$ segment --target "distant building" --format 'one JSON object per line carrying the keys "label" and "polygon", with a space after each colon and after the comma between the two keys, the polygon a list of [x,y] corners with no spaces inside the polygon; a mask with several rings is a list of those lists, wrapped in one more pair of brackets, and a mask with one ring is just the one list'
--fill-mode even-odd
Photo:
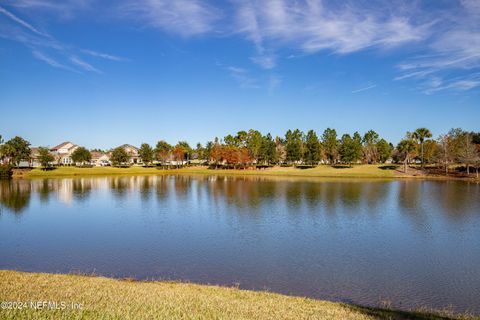
{"label": "distant building", "polygon": [[29,164],[30,167],[40,167],[41,165],[39,159],[39,148],[37,147],[31,147],[31,156]]}
{"label": "distant building", "polygon": [[72,153],[76,150],[79,146],[68,141],[60,144],[50,149],[50,150],[54,156],[55,160],[56,163],[60,165],[70,165],[74,164],[73,160],[71,158]]}
{"label": "distant building", "polygon": [[92,156],[91,160],[91,164],[97,166],[106,166],[110,165],[110,158],[109,154],[103,152],[97,151],[91,151],[91,156]]}
{"label": "distant building", "polygon": [[125,144],[120,146],[122,148],[126,151],[129,156],[129,163],[134,164],[141,163],[141,159],[139,156],[139,149],[136,147],[132,145],[128,144]]}

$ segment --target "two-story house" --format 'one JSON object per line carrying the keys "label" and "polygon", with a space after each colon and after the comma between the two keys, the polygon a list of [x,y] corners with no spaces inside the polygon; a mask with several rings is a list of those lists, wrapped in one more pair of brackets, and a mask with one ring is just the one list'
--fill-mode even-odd
{"label": "two-story house", "polygon": [[70,165],[74,164],[72,159],[71,158],[72,153],[76,150],[79,146],[68,141],[60,144],[50,149],[55,158],[55,162],[60,165]]}

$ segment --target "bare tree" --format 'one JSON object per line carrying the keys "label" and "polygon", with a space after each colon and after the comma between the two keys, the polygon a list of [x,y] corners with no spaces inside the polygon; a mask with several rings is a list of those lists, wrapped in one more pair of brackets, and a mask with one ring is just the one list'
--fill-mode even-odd
{"label": "bare tree", "polygon": [[472,142],[472,137],[470,133],[465,133],[459,137],[459,145],[457,157],[458,161],[466,165],[467,175],[471,174],[470,173],[470,166],[474,166],[479,156],[478,151],[476,147]]}
{"label": "bare tree", "polygon": [[451,140],[451,138],[448,134],[446,135],[441,135],[438,139],[438,146],[434,156],[435,161],[443,166],[445,171],[445,175],[448,175],[448,170],[449,164],[454,160],[453,144]]}

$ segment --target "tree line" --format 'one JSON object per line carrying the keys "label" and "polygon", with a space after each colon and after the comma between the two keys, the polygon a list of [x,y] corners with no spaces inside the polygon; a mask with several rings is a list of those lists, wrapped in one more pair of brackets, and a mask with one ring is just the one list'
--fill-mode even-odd
{"label": "tree line", "polygon": [[[475,168],[477,173],[480,166],[480,132],[469,132],[457,127],[435,138],[428,128],[419,128],[411,132],[407,132],[404,138],[395,146],[383,138],[372,129],[362,135],[358,131],[352,134],[346,133],[340,136],[335,129],[327,128],[319,136],[313,129],[305,133],[298,129],[288,130],[283,137],[278,136],[274,138],[270,133],[264,134],[257,130],[240,131],[235,134],[229,134],[222,138],[216,138],[203,145],[199,143],[193,148],[184,140],[172,145],[162,139],[153,147],[144,142],[139,148],[138,155],[144,165],[160,164],[165,165],[174,162],[179,166],[194,160],[198,163],[208,164],[216,168],[228,168],[265,167],[274,165],[311,166],[322,164],[336,165],[369,164],[379,164],[388,162],[402,163],[406,172],[408,164],[419,163],[422,170],[427,166],[441,168],[446,175],[449,171],[449,167],[454,164],[463,164],[468,175],[471,168]],[[0,160],[12,166],[17,166],[22,161],[28,161],[31,155],[30,143],[21,137],[15,137],[6,142],[0,137]],[[110,160],[113,165],[119,166],[127,164],[131,156],[122,146],[110,151]],[[75,163],[89,163],[92,157],[90,150],[80,146],[70,156]],[[38,153],[38,159],[42,166],[48,166],[54,159],[48,148],[40,147]]]}

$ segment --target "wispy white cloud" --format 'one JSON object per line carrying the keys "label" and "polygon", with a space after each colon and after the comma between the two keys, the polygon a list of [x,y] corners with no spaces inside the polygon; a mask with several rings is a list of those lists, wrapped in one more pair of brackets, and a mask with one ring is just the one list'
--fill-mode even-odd
{"label": "wispy white cloud", "polygon": [[352,91],[350,92],[353,94],[361,92],[372,89],[378,86],[376,84],[372,84]]}
{"label": "wispy white cloud", "polygon": [[139,0],[135,1],[124,2],[119,6],[118,11],[121,16],[132,18],[142,24],[160,29],[187,37],[206,33],[214,31],[215,22],[221,17],[221,11],[217,8],[210,5],[205,1],[197,0]]}
{"label": "wispy white cloud", "polygon": [[70,59],[71,62],[76,65],[87,71],[98,73],[102,73],[102,71],[101,71],[85,61],[76,56],[71,56]]}
{"label": "wispy white cloud", "polygon": [[[272,61],[271,53],[277,46],[288,46],[309,53],[327,50],[339,54],[347,54],[373,47],[390,48],[407,43],[421,41],[429,36],[432,22],[416,22],[407,15],[396,15],[387,10],[378,10],[374,8],[369,8],[350,2],[336,7],[331,3],[327,4],[320,0],[287,1],[281,0],[272,0],[250,1],[235,1],[236,11],[236,32],[243,35],[254,43],[258,55],[261,59],[254,57],[253,62]],[[275,64],[269,63],[262,66],[272,68]],[[267,54],[267,58],[262,58]]]}
{"label": "wispy white cloud", "polygon": [[441,78],[436,76],[433,76],[427,79],[424,84],[424,88],[423,92],[429,95],[440,91],[447,90],[451,90],[459,92],[466,91],[479,87],[480,87],[480,73],[474,74],[464,77],[458,77],[450,79]]}
{"label": "wispy white cloud", "polygon": [[261,50],[257,55],[250,58],[254,63],[258,65],[264,69],[273,69],[276,65],[276,59],[274,55],[265,53],[265,50]]}
{"label": "wispy white cloud", "polygon": [[[31,23],[8,10],[0,6],[0,17],[5,15],[5,23],[0,23],[0,37],[21,43],[31,50],[34,58],[47,64],[52,67],[79,73],[77,68],[81,68],[82,70],[97,73],[102,73],[99,69],[95,67],[79,55],[87,55],[113,61],[123,61],[127,59],[113,55],[90,50],[81,49],[61,42],[48,33],[40,30]],[[18,10],[35,10],[39,8],[49,10],[56,6],[57,1],[27,0],[20,0],[16,2],[7,1],[5,2]],[[88,1],[73,1],[58,3],[59,6],[73,6],[87,3]]]}
{"label": "wispy white cloud", "polygon": [[93,2],[93,0],[26,0],[4,0],[4,3],[9,6],[14,7],[20,10],[35,12],[48,12],[53,13],[63,19],[73,17],[74,15],[82,10],[89,8]]}
{"label": "wispy white cloud", "polygon": [[123,61],[127,61],[128,59],[121,57],[109,54],[98,52],[92,50],[82,49],[84,50],[80,50],[84,53],[91,56],[100,58],[113,61],[119,61],[117,62]]}
{"label": "wispy white cloud", "polygon": [[241,68],[233,66],[229,66],[226,68],[232,78],[236,80],[239,84],[241,88],[257,88],[261,87],[258,84],[257,80],[250,75],[249,71],[243,68]]}
{"label": "wispy white cloud", "polygon": [[0,8],[0,12],[18,24],[36,34],[42,36],[49,37],[49,35],[45,33],[40,31],[34,27],[30,24],[18,17],[12,13],[1,7]]}
{"label": "wispy white cloud", "polygon": [[66,70],[74,72],[78,72],[77,71],[59,62],[47,55],[39,51],[35,50],[32,53],[35,58],[46,63],[52,67]]}
{"label": "wispy white cloud", "polygon": [[[73,69],[102,73],[93,63],[98,64],[97,58],[118,62],[128,60],[119,56],[98,51],[86,50],[62,43],[34,23],[37,16],[52,15],[62,18],[74,17],[85,10],[96,12],[100,9],[103,17],[123,19],[141,26],[155,28],[184,38],[201,35],[220,37],[240,36],[252,44],[252,53],[244,58],[266,70],[262,77],[246,69],[241,70],[231,69],[227,71],[244,87],[258,87],[261,82],[263,87],[277,86],[282,80],[271,75],[275,67],[281,63],[282,52],[289,52],[286,58],[297,57],[324,52],[328,54],[345,55],[368,50],[390,50],[406,46],[410,51],[423,54],[410,57],[398,65],[398,74],[394,77],[394,81],[410,81],[416,83],[422,92],[430,93],[446,90],[462,91],[477,88],[478,79],[470,76],[480,69],[480,0],[458,0],[447,5],[427,6],[421,1],[394,0],[386,2],[378,0],[364,1],[349,0],[339,1],[313,0],[232,0],[221,2],[210,0],[122,0],[101,2],[90,0],[3,0],[0,9],[0,18],[8,23],[0,23],[0,37],[20,42],[28,47],[36,58],[54,67],[64,66]],[[45,59],[40,58],[39,52]]]}
{"label": "wispy white cloud", "polygon": [[407,79],[412,78],[417,78],[426,76],[434,72],[430,70],[425,70],[423,71],[417,71],[406,73],[402,73],[404,74],[395,77],[394,80],[395,81]]}
{"label": "wispy white cloud", "polygon": [[236,32],[246,35],[247,38],[254,43],[256,50],[256,54],[250,58],[253,62],[265,69],[271,69],[275,67],[276,63],[274,55],[266,51],[264,44],[264,36],[259,23],[259,19],[255,8],[252,2],[247,1],[241,2],[237,9],[237,28]]}
{"label": "wispy white cloud", "polygon": [[396,80],[403,80],[408,79],[420,82],[419,89],[428,94],[444,90],[463,91],[469,90],[479,86],[478,80],[475,75],[480,69],[480,23],[480,1],[476,0],[462,0],[459,10],[450,15],[447,20],[447,25],[437,33],[435,37],[426,47],[430,54],[414,57],[398,65],[401,74],[393,79]]}

